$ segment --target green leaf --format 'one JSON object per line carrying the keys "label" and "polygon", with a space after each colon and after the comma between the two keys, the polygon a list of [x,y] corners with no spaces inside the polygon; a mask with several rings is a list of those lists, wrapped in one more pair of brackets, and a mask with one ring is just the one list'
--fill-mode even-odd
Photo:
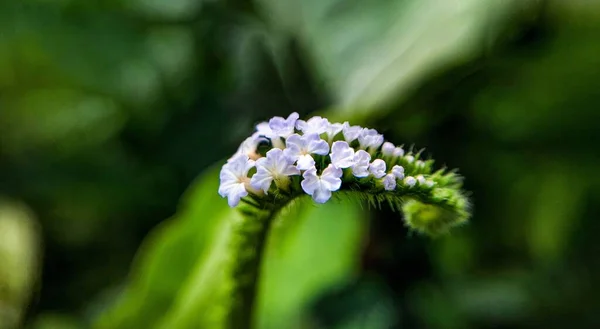
{"label": "green leaf", "polygon": [[23,313],[30,299],[34,283],[37,278],[39,258],[39,241],[37,224],[31,212],[26,206],[8,200],[0,200],[0,328],[6,329],[17,328],[22,319]]}
{"label": "green leaf", "polygon": [[380,110],[391,101],[401,101],[425,79],[443,70],[472,60],[494,41],[502,24],[511,19],[516,9],[533,5],[515,0],[502,1],[490,0],[434,0],[374,1],[367,3],[361,1],[319,0],[294,1],[290,0],[257,0],[266,16],[281,30],[286,30],[301,40],[312,62],[317,77],[323,81],[336,101],[337,110],[342,114],[360,116]]}
{"label": "green leaf", "polygon": [[217,167],[206,172],[184,198],[183,206],[175,217],[168,220],[154,230],[146,240],[140,250],[132,271],[129,284],[116,306],[101,316],[96,324],[96,328],[152,328],[165,319],[171,317],[189,302],[195,302],[185,300],[185,296],[190,293],[190,289],[197,289],[201,291],[201,297],[208,297],[211,291],[212,283],[202,281],[204,273],[210,273],[214,252],[224,239],[222,233],[227,231],[228,223],[238,216],[217,193],[219,178]]}
{"label": "green leaf", "polygon": [[[197,184],[188,195],[184,206],[178,215],[158,227],[147,239],[141,249],[132,271],[130,282],[117,305],[99,318],[96,328],[218,328],[223,314],[221,299],[228,283],[222,272],[227,260],[230,224],[242,218],[235,209],[230,209],[225,201],[218,196],[218,172],[212,169],[200,178]],[[263,264],[257,315],[260,328],[278,328],[300,317],[303,306],[328,286],[350,279],[356,269],[361,243],[361,234],[364,223],[358,204],[344,203],[332,203],[316,207],[309,198],[302,198],[282,212],[274,221]]]}
{"label": "green leaf", "polygon": [[[364,214],[359,205],[349,200],[341,202],[331,202],[316,206],[310,198],[306,197],[297,201],[291,214],[284,214],[275,222],[267,248],[262,270],[260,293],[257,310],[258,328],[264,329],[279,328],[293,328],[292,324],[299,324],[302,317],[302,311],[305,306],[327,288],[351,279],[358,269],[359,254],[362,246],[362,235],[365,223]],[[286,222],[291,222],[293,229],[286,228]]]}

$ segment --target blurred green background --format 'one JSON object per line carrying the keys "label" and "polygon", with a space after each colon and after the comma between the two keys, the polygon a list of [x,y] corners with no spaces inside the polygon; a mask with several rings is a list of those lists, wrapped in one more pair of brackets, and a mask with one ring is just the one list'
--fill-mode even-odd
{"label": "blurred green background", "polygon": [[594,234],[600,234],[600,2],[579,0],[296,0],[25,0],[0,2],[0,328],[68,329],[73,328],[217,328],[220,271],[229,225],[237,216],[217,194],[218,168],[259,121],[296,111],[304,117],[315,114],[376,128],[394,143],[424,147],[442,165],[460,168],[475,205],[471,224],[435,241],[409,234],[398,215],[387,209],[368,211],[350,202],[298,207],[279,217],[270,237],[260,290],[257,324],[259,329],[377,328],[600,328],[600,244]]}

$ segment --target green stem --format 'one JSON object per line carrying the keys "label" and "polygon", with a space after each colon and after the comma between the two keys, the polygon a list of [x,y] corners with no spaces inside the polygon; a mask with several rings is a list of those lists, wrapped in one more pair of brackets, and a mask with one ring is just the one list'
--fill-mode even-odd
{"label": "green stem", "polygon": [[[255,301],[257,294],[259,277],[262,259],[270,226],[274,218],[284,206],[297,197],[299,193],[291,193],[286,195],[276,195],[266,202],[262,201],[259,208],[250,204],[239,205],[239,209],[244,217],[238,222],[234,223],[231,240],[229,256],[231,261],[228,274],[231,279],[228,291],[228,296],[230,303],[224,329],[251,329],[253,325],[253,318]],[[416,188],[406,188],[392,192],[384,192],[372,193],[368,191],[352,190],[347,188],[340,191],[350,195],[354,195],[374,206],[379,207],[383,204],[387,204],[393,208],[403,212],[406,224],[412,229],[433,236],[446,232],[450,227],[465,222],[469,215],[468,199],[456,188],[437,188],[420,190]]]}
{"label": "green stem", "polygon": [[232,276],[232,285],[229,296],[231,303],[226,322],[225,328],[230,329],[249,329],[253,327],[253,317],[255,300],[257,295],[260,267],[263,254],[271,222],[280,208],[274,209],[257,210],[256,208],[248,207],[243,212],[243,220],[234,224],[233,234],[230,247],[232,259],[232,266],[230,275]]}

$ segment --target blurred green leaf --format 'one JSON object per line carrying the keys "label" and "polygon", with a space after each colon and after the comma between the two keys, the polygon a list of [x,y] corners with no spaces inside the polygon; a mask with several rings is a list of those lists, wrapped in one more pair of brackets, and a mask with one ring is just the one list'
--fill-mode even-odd
{"label": "blurred green leaf", "polygon": [[39,251],[38,230],[37,224],[30,210],[21,204],[5,200],[0,200],[0,328],[5,329],[16,328],[21,321],[24,310],[28,303],[34,287],[38,274]]}
{"label": "blurred green leaf", "polygon": [[396,102],[402,100],[426,78],[448,68],[472,60],[493,43],[502,24],[509,19],[516,9],[534,4],[516,0],[418,0],[390,1],[380,0],[371,2],[330,0],[287,1],[273,0],[257,0],[266,15],[275,25],[287,30],[301,39],[310,57],[317,76],[324,81],[334,98],[340,111],[345,115],[363,116],[372,114],[392,101]]}
{"label": "blurred green leaf", "polygon": [[17,98],[10,105],[11,111],[0,111],[0,128],[6,149],[17,153],[41,146],[51,146],[60,152],[71,151],[100,144],[118,133],[125,123],[126,116],[112,99],[92,94],[87,94],[77,90],[49,88],[45,89],[32,90]]}
{"label": "blurred green leaf", "polygon": [[[209,264],[214,245],[218,245],[220,241],[227,241],[218,232],[225,232],[230,219],[237,216],[217,194],[219,180],[218,170],[214,167],[201,176],[184,198],[183,205],[175,217],[161,224],[146,240],[133,267],[129,285],[114,308],[109,310],[98,319],[97,328],[151,328],[170,315],[178,304],[178,300],[185,294],[190,284],[198,281],[198,277]],[[201,293],[209,293],[211,285],[201,286]]]}
{"label": "blurred green leaf", "polygon": [[[130,286],[126,290],[115,308],[102,315],[98,323],[97,328],[212,328],[217,326],[221,315],[218,300],[223,285],[222,267],[226,262],[229,227],[231,221],[240,220],[240,215],[217,195],[218,172],[210,169],[198,182],[185,199],[185,205],[175,217],[157,228],[144,244],[132,273]],[[359,206],[348,203],[334,203],[314,207],[311,199],[303,198],[281,213],[275,221],[265,258],[258,310],[259,328],[278,328],[299,318],[304,305],[325,287],[340,281],[349,280],[356,271],[361,242],[361,235],[364,223]]]}
{"label": "blurred green leaf", "polygon": [[[298,210],[290,214],[282,214],[275,223],[266,252],[261,281],[258,308],[258,329],[294,328],[294,323],[299,325],[304,307],[325,289],[333,285],[350,280],[357,274],[362,246],[362,239],[366,222],[360,205],[347,200],[338,203],[332,202],[317,206],[310,198],[306,197],[297,201],[294,207]],[[293,229],[286,229],[286,221],[291,222]]]}

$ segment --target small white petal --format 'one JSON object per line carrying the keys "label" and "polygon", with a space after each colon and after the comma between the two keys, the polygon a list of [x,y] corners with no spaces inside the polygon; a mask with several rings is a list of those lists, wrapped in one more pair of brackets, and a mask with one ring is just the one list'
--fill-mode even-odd
{"label": "small white petal", "polygon": [[315,190],[312,196],[314,201],[318,203],[322,204],[329,200],[331,198],[332,192],[328,189],[324,187],[321,185],[320,187]]}
{"label": "small white petal", "polygon": [[329,121],[325,118],[319,116],[315,116],[306,121],[300,120],[296,121],[296,129],[301,130],[304,134],[308,134],[315,133],[319,135],[327,131],[329,125]]}
{"label": "small white petal", "polygon": [[355,177],[367,177],[369,174],[368,170],[371,157],[369,153],[363,150],[360,150],[355,153],[354,160],[354,165],[352,165],[352,172]]}
{"label": "small white petal", "polygon": [[230,207],[234,207],[238,205],[241,199],[242,198],[248,195],[248,193],[243,183],[238,183],[240,184],[236,184],[230,192],[228,196],[228,204]]}
{"label": "small white petal", "polygon": [[404,169],[403,167],[398,165],[394,165],[392,168],[391,172],[395,177],[399,179],[403,179],[404,177]]}
{"label": "small white petal", "polygon": [[270,127],[268,122],[262,122],[256,125],[256,130],[255,135],[259,136],[263,136],[268,138],[272,138],[276,136],[275,134]]}
{"label": "small white petal", "polygon": [[347,142],[343,141],[337,141],[332,144],[330,157],[333,165],[338,168],[348,168],[354,164],[354,156],[355,152],[354,149],[349,146]]}
{"label": "small white petal", "polygon": [[426,180],[424,176],[422,175],[418,175],[417,174],[416,179],[419,183],[420,185],[424,185],[426,182]]}
{"label": "small white petal", "polygon": [[273,177],[270,171],[264,167],[259,165],[257,168],[257,172],[253,175],[250,181],[251,186],[256,189],[263,190],[266,194],[270,187],[273,180]]}
{"label": "small white petal", "polygon": [[415,178],[411,176],[407,176],[404,180],[404,182],[407,186],[412,187],[416,184],[416,180]]}
{"label": "small white petal", "polygon": [[389,191],[393,191],[396,187],[397,183],[396,182],[396,176],[392,174],[387,174],[383,179],[383,185],[385,190]]}
{"label": "small white petal", "polygon": [[325,141],[320,138],[318,134],[311,133],[313,134],[307,134],[303,136],[305,145],[306,152],[316,154],[323,155],[327,155],[329,152],[329,144]]}
{"label": "small white petal", "polygon": [[350,126],[348,122],[344,122],[343,125],[342,130],[344,138],[348,143],[350,143],[358,138],[363,129],[362,127],[358,126]]}
{"label": "small white petal", "polygon": [[329,164],[327,168],[323,172],[320,178],[322,183],[325,187],[331,191],[339,190],[341,186],[341,178],[343,173],[342,169],[334,167],[332,164]]}
{"label": "small white petal", "polygon": [[384,142],[382,146],[382,154],[385,156],[393,156],[394,150],[395,150],[395,146],[392,143],[388,142]]}
{"label": "small white petal", "polygon": [[297,169],[301,170],[305,170],[310,169],[310,168],[315,166],[315,162],[313,158],[310,154],[306,154],[299,156],[297,162]]}
{"label": "small white petal", "polygon": [[249,180],[247,176],[249,169],[255,166],[255,162],[249,159],[249,157],[245,154],[238,154],[231,158],[222,168],[220,172],[220,184],[218,192],[223,197],[227,197],[229,205],[232,207],[236,206],[239,202],[241,198],[247,196],[248,192],[245,187],[245,183]]}
{"label": "small white petal", "polygon": [[301,186],[304,192],[308,194],[309,195],[313,195],[314,191],[320,187],[320,181],[317,175],[316,174],[316,169],[317,168],[313,167],[304,172],[303,175],[303,179],[301,182]]}
{"label": "small white petal", "polygon": [[301,183],[302,189],[308,194],[318,203],[323,203],[330,199],[332,191],[338,190],[341,186],[341,180],[342,170],[334,167],[330,164],[323,172],[321,176],[317,176],[315,167],[312,167],[304,172],[303,177],[304,178]]}
{"label": "small white petal", "polygon": [[369,170],[374,177],[379,178],[380,178],[386,175],[386,162],[380,159],[375,159],[369,166]]}
{"label": "small white petal", "polygon": [[294,112],[294,113],[290,114],[287,119],[277,116],[272,118],[269,122],[269,128],[272,130],[273,134],[279,137],[287,137],[293,134],[296,122],[299,117],[298,113]]}
{"label": "small white petal", "polygon": [[410,155],[409,155],[405,157],[406,161],[410,163],[412,163],[414,160],[414,156]]}

